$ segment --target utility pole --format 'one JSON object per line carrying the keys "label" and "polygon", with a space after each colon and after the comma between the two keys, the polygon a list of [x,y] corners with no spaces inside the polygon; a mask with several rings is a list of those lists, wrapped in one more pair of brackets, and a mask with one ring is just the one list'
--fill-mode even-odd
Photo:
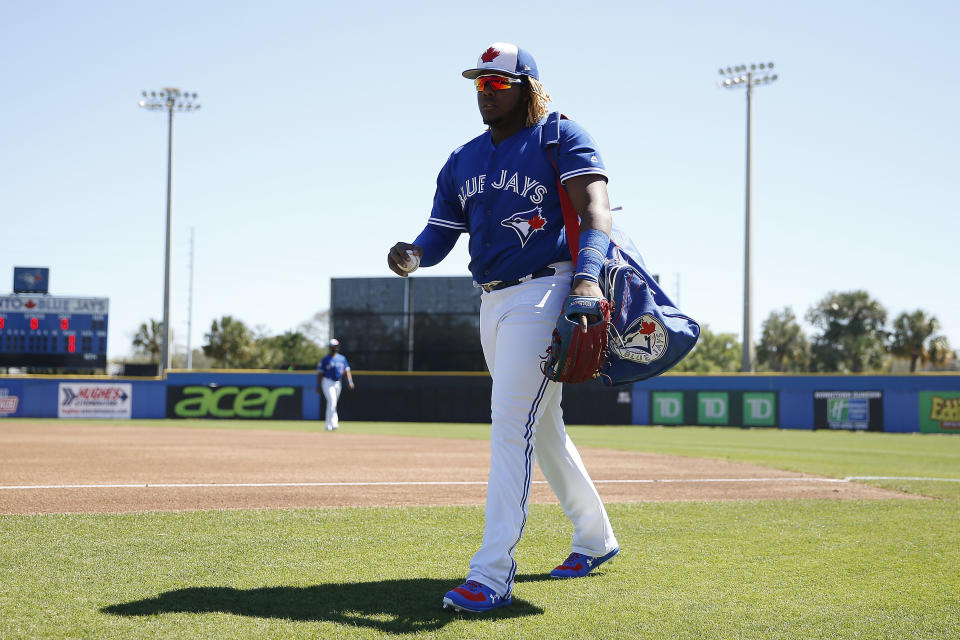
{"label": "utility pole", "polygon": [[779,78],[776,74],[768,74],[775,67],[773,62],[722,68],[718,72],[725,78],[717,83],[719,87],[727,89],[746,86],[746,160],[744,272],[743,319],[743,340],[741,372],[753,372],[755,363],[751,318],[752,308],[752,184],[752,166],[751,157],[752,135],[752,93],[755,86],[772,83]]}
{"label": "utility pole", "polygon": [[188,304],[187,339],[186,369],[192,370],[192,343],[191,339],[192,333],[192,311],[193,295],[194,273],[194,264],[195,248],[194,235],[195,229],[191,226],[190,233],[190,251],[189,274]]}
{"label": "utility pole", "polygon": [[172,209],[172,156],[173,134],[173,116],[175,111],[188,112],[199,109],[201,105],[191,102],[197,98],[197,93],[182,92],[176,88],[164,88],[159,91],[142,91],[142,97],[138,104],[142,108],[154,111],[166,110],[168,114],[167,192],[166,199],[165,250],[163,310],[162,350],[159,374],[164,375],[169,366],[170,286],[171,227]]}

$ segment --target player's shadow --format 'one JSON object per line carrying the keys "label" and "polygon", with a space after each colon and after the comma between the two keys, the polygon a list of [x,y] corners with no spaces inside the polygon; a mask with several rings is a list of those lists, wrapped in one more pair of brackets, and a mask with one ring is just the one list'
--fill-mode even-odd
{"label": "player's shadow", "polygon": [[[335,583],[301,587],[269,587],[246,589],[223,587],[193,587],[167,591],[155,597],[102,607],[101,612],[121,616],[144,616],[168,613],[226,613],[261,618],[273,618],[300,621],[328,621],[347,625],[367,627],[394,634],[408,634],[440,629],[454,619],[451,609],[443,610],[441,604],[443,594],[460,581],[455,579],[415,579],[352,583]],[[505,619],[542,614],[543,609],[515,597],[512,604],[483,615],[483,619]],[[549,574],[517,576],[516,582],[549,580]]]}

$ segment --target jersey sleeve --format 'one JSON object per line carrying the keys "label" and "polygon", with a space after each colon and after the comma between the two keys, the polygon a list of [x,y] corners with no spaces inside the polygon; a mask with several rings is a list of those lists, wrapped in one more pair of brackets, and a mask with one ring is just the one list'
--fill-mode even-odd
{"label": "jersey sleeve", "polygon": [[458,149],[450,156],[438,175],[436,192],[428,224],[436,227],[461,233],[468,231],[462,204],[453,177],[453,165],[456,161]]}
{"label": "jersey sleeve", "polygon": [[562,119],[560,123],[560,138],[558,152],[558,166],[561,182],[576,176],[591,174],[597,174],[607,178],[606,170],[596,144],[587,132],[579,125],[572,120]]}
{"label": "jersey sleeve", "polygon": [[443,260],[453,248],[460,236],[461,232],[432,224],[427,224],[418,237],[414,240],[413,244],[420,246],[422,250],[421,267],[427,267],[434,266]]}

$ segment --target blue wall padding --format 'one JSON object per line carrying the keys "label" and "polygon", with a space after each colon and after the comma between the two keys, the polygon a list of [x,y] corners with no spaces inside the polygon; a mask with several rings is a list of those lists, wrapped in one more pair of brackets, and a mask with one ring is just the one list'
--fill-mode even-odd
{"label": "blue wall padding", "polygon": [[[648,424],[650,420],[650,391],[657,391],[774,391],[778,393],[780,428],[811,430],[814,426],[814,391],[882,391],[884,430],[895,432],[919,432],[918,391],[960,391],[960,375],[771,375],[756,374],[706,376],[668,375],[637,383],[630,388],[632,405],[629,414],[634,424]],[[132,417],[137,418],[163,418],[166,414],[166,385],[233,385],[298,386],[302,388],[304,419],[319,419],[322,401],[316,391],[316,374],[312,372],[236,372],[198,371],[193,372],[170,372],[165,379],[111,378],[0,376],[0,395],[18,396],[17,412],[3,417],[57,417],[59,382],[131,383],[133,392]],[[376,372],[381,387],[396,375],[399,384],[410,386],[410,375]],[[383,406],[382,420],[391,421],[391,407]],[[354,375],[359,386],[363,384],[364,371],[356,371]],[[429,378],[424,376],[422,385],[430,385]]]}

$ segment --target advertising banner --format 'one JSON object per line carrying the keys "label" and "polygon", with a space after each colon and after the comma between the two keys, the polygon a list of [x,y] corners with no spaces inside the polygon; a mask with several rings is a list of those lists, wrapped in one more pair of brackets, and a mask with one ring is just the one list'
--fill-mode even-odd
{"label": "advertising banner", "polygon": [[730,392],[697,392],[697,420],[696,424],[701,425],[730,425]]}
{"label": "advertising banner", "polygon": [[12,417],[16,415],[20,406],[20,390],[19,385],[15,387],[13,385],[0,383],[0,418],[8,417]]}
{"label": "advertising banner", "polygon": [[684,403],[683,392],[651,392],[651,424],[664,425],[680,425],[685,424]]}
{"label": "advertising banner", "polygon": [[946,391],[939,391],[935,392],[918,392],[919,421],[920,431],[927,433],[960,433],[960,392]]}
{"label": "advertising banner", "polygon": [[650,395],[650,424],[663,425],[739,426],[750,427],[775,427],[779,425],[778,393],[774,391],[768,392],[712,391],[653,391]]}
{"label": "advertising banner", "polygon": [[302,388],[291,386],[232,386],[204,385],[168,385],[167,390],[166,414],[168,418],[243,419],[302,419]]}
{"label": "advertising banner", "polygon": [[833,429],[883,431],[883,395],[881,391],[815,391],[814,396],[814,429],[828,428]]}
{"label": "advertising banner", "polygon": [[742,397],[742,412],[743,418],[742,422],[744,426],[754,426],[773,427],[778,426],[777,392],[743,392]]}
{"label": "advertising banner", "polygon": [[132,383],[58,383],[58,418],[131,418],[132,408]]}

